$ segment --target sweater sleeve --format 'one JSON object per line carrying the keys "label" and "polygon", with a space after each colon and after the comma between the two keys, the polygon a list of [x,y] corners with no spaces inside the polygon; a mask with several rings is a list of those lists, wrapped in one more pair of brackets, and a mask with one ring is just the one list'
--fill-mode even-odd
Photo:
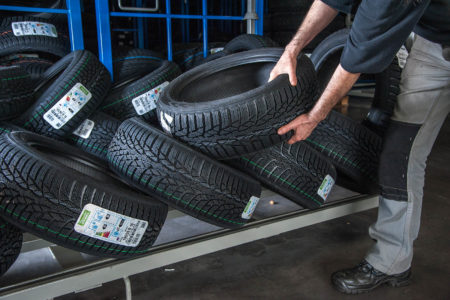
{"label": "sweater sleeve", "polygon": [[377,73],[383,71],[390,63],[399,49],[420,19],[429,5],[430,0],[416,1],[392,0],[363,0],[358,9],[353,22],[352,27],[341,57],[341,65],[347,71],[353,73]]}
{"label": "sweater sleeve", "polygon": [[321,0],[322,2],[335,9],[341,12],[346,13],[350,13],[355,2],[355,0]]}

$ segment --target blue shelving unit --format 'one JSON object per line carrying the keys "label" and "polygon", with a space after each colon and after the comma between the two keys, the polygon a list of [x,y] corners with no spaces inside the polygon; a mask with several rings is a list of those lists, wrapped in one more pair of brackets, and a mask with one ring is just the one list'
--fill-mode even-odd
{"label": "blue shelving unit", "polygon": [[72,51],[76,50],[80,50],[84,49],[81,8],[81,0],[66,0],[66,5],[67,9],[53,9],[49,8],[29,7],[18,6],[4,5],[0,5],[0,10],[22,12],[54,13],[57,14],[66,14],[68,19],[68,25]]}
{"label": "blue shelving unit", "polygon": [[[193,20],[202,20],[203,44],[203,54],[206,58],[208,51],[208,20],[213,20],[244,21],[244,15],[238,16],[208,15],[207,0],[202,0],[202,15],[190,14],[171,14],[171,0],[160,0],[165,1],[166,13],[134,12],[109,12],[109,0],[95,0],[97,24],[97,28],[99,55],[100,61],[103,63],[113,76],[112,61],[113,61],[111,41],[111,30],[110,17],[127,17],[138,18],[137,27],[138,45],[141,49],[144,45],[144,28],[142,18],[155,18],[166,19],[167,46],[168,52],[168,59],[172,60],[173,51],[172,30],[172,19]],[[256,5],[255,10],[259,20],[256,20],[255,33],[262,35],[263,31],[264,0],[256,0]],[[142,4],[142,0],[137,0],[136,5]],[[183,30],[189,30],[189,27]]]}

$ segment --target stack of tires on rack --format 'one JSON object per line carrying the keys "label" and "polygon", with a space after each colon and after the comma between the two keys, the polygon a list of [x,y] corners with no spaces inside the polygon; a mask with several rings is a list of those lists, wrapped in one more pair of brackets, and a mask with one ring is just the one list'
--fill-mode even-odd
{"label": "stack of tires on rack", "polygon": [[361,178],[368,179],[367,190],[375,186],[376,162],[379,149],[379,138],[360,125],[335,113],[322,123],[307,141],[289,145],[283,142],[293,134],[277,135],[278,128],[311,109],[319,95],[318,79],[312,61],[303,54],[298,57],[297,86],[291,86],[285,74],[268,83],[269,74],[283,52],[281,48],[257,49],[276,45],[271,40],[253,35],[239,36],[206,58],[193,54],[196,60],[183,75],[177,64],[164,60],[160,54],[144,49],[114,49],[114,81],[95,55],[87,51],[70,52],[66,27],[33,17],[15,17],[2,20],[0,36],[0,186],[1,190],[0,205],[0,271],[4,273],[19,254],[23,230],[59,245],[94,255],[112,257],[127,257],[149,252],[164,224],[169,206],[203,221],[226,228],[242,227],[251,219],[259,200],[262,183],[304,207],[313,209],[324,205],[337,177],[335,167],[355,183]]}

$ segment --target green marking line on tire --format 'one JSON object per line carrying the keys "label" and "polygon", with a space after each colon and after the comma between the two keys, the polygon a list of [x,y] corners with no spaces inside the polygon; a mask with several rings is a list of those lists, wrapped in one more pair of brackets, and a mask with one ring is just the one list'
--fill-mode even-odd
{"label": "green marking line on tire", "polygon": [[[141,177],[140,181],[145,184],[158,191],[159,192],[163,193],[168,196],[187,205],[192,208],[207,214],[218,219],[231,223],[239,225],[244,225],[245,223],[233,221],[216,215],[205,210],[197,207],[194,205],[176,196],[172,193],[169,193],[158,187],[152,184],[147,180]],[[107,156],[109,160],[110,163],[122,170],[123,168],[118,164],[112,161],[111,156],[110,158],[109,153]],[[130,176],[134,176],[137,179],[139,179],[139,176],[135,174],[128,170],[127,172]]]}
{"label": "green marking line on tire", "polygon": [[85,67],[89,61],[91,56],[89,54],[87,58],[87,59],[76,73],[70,80],[59,92],[47,105],[35,114],[30,120],[25,123],[23,127],[27,127],[30,122],[32,121],[41,114],[65,91],[74,80],[78,77],[80,73]]}
{"label": "green marking line on tire", "polygon": [[26,78],[30,76],[31,75],[28,74],[24,75],[14,77],[4,78],[0,79],[3,81],[8,81],[17,79],[21,79]]}
{"label": "green marking line on tire", "polygon": [[313,197],[299,188],[295,185],[291,183],[283,178],[277,175],[275,175],[271,172],[268,171],[268,170],[254,162],[249,159],[245,157],[241,156],[241,160],[242,159],[257,167],[261,169],[265,172],[274,177],[282,181],[295,189],[309,198],[315,202],[320,205],[323,205]]}
{"label": "green marking line on tire", "polygon": [[40,229],[45,230],[58,236],[59,237],[68,239],[83,244],[97,248],[99,248],[104,249],[108,251],[112,251],[124,253],[130,253],[130,254],[134,253],[136,254],[148,252],[151,250],[149,249],[137,251],[129,250],[122,250],[111,248],[109,248],[105,246],[101,246],[84,241],[79,240],[81,239],[71,237],[53,230],[45,226],[43,226],[33,221],[27,219],[12,211],[8,209],[4,206],[0,204],[0,209],[1,209],[25,222],[29,223],[35,226]]}
{"label": "green marking line on tire", "polygon": [[117,104],[123,101],[135,96],[144,91],[148,89],[154,84],[159,81],[164,80],[169,76],[173,74],[173,73],[178,69],[174,68],[160,78],[153,81],[141,89],[127,96],[108,104],[103,106],[98,109],[103,110],[107,108]]}
{"label": "green marking line on tire", "polygon": [[105,148],[100,148],[91,144],[84,142],[83,140],[72,137],[71,139],[78,143],[80,143],[86,146],[105,153],[106,154],[108,153],[106,149],[105,151]]}
{"label": "green marking line on tire", "polygon": [[0,127],[0,130],[4,132],[8,133],[12,132],[10,130],[6,129]]}
{"label": "green marking line on tire", "polygon": [[[343,159],[347,162],[351,164],[353,166],[358,169],[362,172],[366,173],[366,170],[365,170],[347,158],[341,155],[334,151],[329,149],[322,145],[316,142],[311,140],[309,138],[305,140],[329,152],[334,154],[334,155],[338,156]],[[371,179],[374,179],[373,175],[367,174]]]}

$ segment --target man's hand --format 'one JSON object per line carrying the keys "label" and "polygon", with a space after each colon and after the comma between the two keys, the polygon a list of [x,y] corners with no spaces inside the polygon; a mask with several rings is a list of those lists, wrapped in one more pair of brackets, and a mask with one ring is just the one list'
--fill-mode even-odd
{"label": "man's hand", "polygon": [[289,139],[288,144],[293,144],[299,141],[304,140],[309,137],[312,132],[316,127],[321,120],[310,113],[306,113],[299,116],[287,124],[278,129],[278,134],[281,135],[288,133],[290,130],[294,130],[294,135]]}
{"label": "man's hand", "polygon": [[270,82],[271,81],[281,74],[288,74],[290,83],[292,86],[296,86],[297,82],[296,70],[297,62],[297,55],[287,50],[286,50],[280,58],[276,65],[272,70],[268,81]]}

